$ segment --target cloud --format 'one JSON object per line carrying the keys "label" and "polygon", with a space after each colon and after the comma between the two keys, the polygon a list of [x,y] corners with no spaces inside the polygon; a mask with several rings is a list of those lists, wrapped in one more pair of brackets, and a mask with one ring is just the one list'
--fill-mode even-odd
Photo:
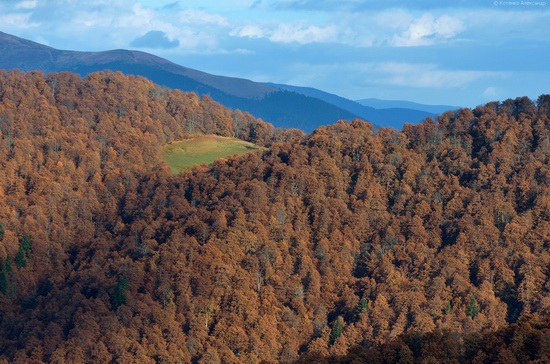
{"label": "cloud", "polygon": [[4,15],[0,15],[0,23],[3,27],[7,28],[24,29],[35,28],[41,25],[40,24],[31,20],[31,14],[15,13],[9,13]]}
{"label": "cloud", "polygon": [[203,25],[207,24],[216,25],[224,27],[230,25],[227,19],[219,15],[206,12],[201,10],[193,9],[188,9],[179,13],[179,18],[182,23],[187,25],[191,24],[196,25]]}
{"label": "cloud", "polygon": [[112,17],[114,25],[120,28],[125,28],[135,30],[139,29],[148,28],[154,23],[158,21],[159,15],[155,10],[136,4],[132,7],[130,11],[126,10],[119,13],[116,13],[112,11],[102,11],[106,17]]}
{"label": "cloud", "polygon": [[18,2],[15,6],[15,9],[24,9],[28,10],[36,8],[37,4],[37,0],[24,0],[26,1],[22,1]]}
{"label": "cloud", "polygon": [[[228,52],[223,41],[228,38],[228,32],[232,27],[224,12],[229,10],[224,7],[213,6],[206,2],[200,4],[191,4],[173,0],[154,1],[150,0],[84,0],[80,1],[70,0],[0,0],[0,25],[3,31],[36,40],[38,34],[49,41],[50,45],[57,48],[96,51],[117,48],[140,47],[163,50],[161,55],[175,54],[176,50],[186,54],[211,54]],[[237,44],[234,48],[247,48]],[[230,0],[229,4],[233,4],[238,0]]]}
{"label": "cloud", "polygon": [[260,27],[256,25],[249,24],[244,26],[243,26],[233,30],[230,33],[231,36],[236,36],[246,38],[261,38],[265,37],[265,33],[263,29]]}
{"label": "cloud", "polygon": [[257,25],[249,24],[237,28],[230,32],[230,36],[236,36],[246,38],[266,38],[275,43],[295,43],[304,44],[320,42],[332,42],[337,40],[339,33],[338,27],[334,25],[324,26],[308,25],[302,22],[297,23],[283,23],[271,28],[266,27],[265,29]]}
{"label": "cloud", "polygon": [[395,46],[421,46],[430,45],[453,38],[454,37],[465,29],[464,23],[460,20],[447,15],[440,16],[439,18],[435,18],[430,14],[424,14],[423,16],[411,22],[407,30],[405,30],[401,35],[395,36],[390,43]]}
{"label": "cloud", "polygon": [[[396,29],[401,30],[407,28],[414,20],[414,16],[409,12],[402,9],[391,9],[373,13],[372,20],[377,28],[385,28]],[[355,22],[359,21],[359,17],[356,17]]]}
{"label": "cloud", "polygon": [[336,43],[361,48],[381,46],[404,47],[432,45],[449,42],[466,29],[465,23],[460,16],[452,16],[441,14],[433,15],[429,13],[423,15],[419,15],[403,9],[389,9],[379,12],[375,11],[367,13],[355,12],[336,12],[329,17],[316,15],[309,16],[305,19],[303,12],[299,20],[282,22],[277,24],[273,20],[251,21],[234,29],[229,35],[245,38],[265,38],[274,43],[296,43],[300,44],[321,43]]}
{"label": "cloud", "polygon": [[[364,87],[392,87],[414,89],[455,89],[467,87],[478,81],[486,82],[491,79],[504,79],[511,75],[507,72],[472,70],[462,70],[444,69],[435,64],[423,64],[400,62],[344,62],[331,64],[302,64],[292,72],[301,76],[301,84],[312,84],[319,75],[328,75],[335,82],[334,74],[342,74],[337,79],[346,81],[350,86],[360,84]],[[347,80],[344,75],[348,75]]]}
{"label": "cloud", "polygon": [[505,77],[509,74],[505,72],[469,70],[444,70],[433,64],[417,64],[392,62],[380,63],[372,67],[373,71],[379,74],[378,79],[378,83],[417,88],[457,88],[466,86],[476,81],[484,78]]}
{"label": "cloud", "polygon": [[150,31],[142,36],[137,38],[132,41],[131,46],[142,48],[155,48],[166,49],[175,48],[179,46],[179,40],[170,40],[166,34],[161,31]]}
{"label": "cloud", "polygon": [[322,27],[311,25],[307,26],[299,24],[280,24],[271,35],[269,38],[272,42],[285,43],[297,43],[304,44],[316,42],[330,42],[336,40],[338,35],[338,28],[335,26],[330,26]]}
{"label": "cloud", "polygon": [[500,91],[497,87],[491,86],[489,87],[487,87],[483,93],[483,96],[487,98],[497,98],[500,93]]}

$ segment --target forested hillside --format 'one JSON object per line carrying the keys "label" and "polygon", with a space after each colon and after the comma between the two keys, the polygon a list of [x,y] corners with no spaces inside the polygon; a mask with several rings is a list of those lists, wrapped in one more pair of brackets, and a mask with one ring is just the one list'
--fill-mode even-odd
{"label": "forested hillside", "polygon": [[[358,120],[321,128],[306,136],[297,131],[282,131],[238,111],[231,112],[207,98],[157,87],[147,80],[114,73],[95,73],[84,79],[72,74],[0,73],[0,362],[240,363],[314,361],[337,358],[369,355],[391,362],[411,362],[421,357],[433,362],[485,360],[481,355],[504,355],[519,362],[549,360],[548,319],[550,312],[550,96],[541,96],[535,106],[527,97],[449,113],[401,131],[381,129],[374,133],[372,125]],[[265,151],[219,161],[172,176],[160,156],[163,144],[198,133],[234,136],[269,148]],[[444,358],[430,357],[429,343],[455,343]],[[500,338],[515,338],[514,351],[496,344]],[[493,341],[496,353],[482,353]]]}

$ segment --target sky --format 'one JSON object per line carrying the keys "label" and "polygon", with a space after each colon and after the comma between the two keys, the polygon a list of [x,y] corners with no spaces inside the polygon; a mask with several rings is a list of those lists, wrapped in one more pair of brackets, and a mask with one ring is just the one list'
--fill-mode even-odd
{"label": "sky", "polygon": [[0,31],[28,39],[60,49],[84,51],[98,51],[123,48],[145,51],[168,59],[180,65],[219,75],[238,77],[259,81],[313,87],[351,99],[375,98],[472,107],[491,101],[526,96],[535,99],[541,94],[550,92],[550,1],[450,0],[232,0],[94,0],[0,0]]}

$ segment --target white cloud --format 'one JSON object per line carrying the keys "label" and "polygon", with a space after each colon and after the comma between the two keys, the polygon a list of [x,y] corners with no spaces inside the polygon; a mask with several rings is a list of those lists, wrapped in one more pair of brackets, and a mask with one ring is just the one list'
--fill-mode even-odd
{"label": "white cloud", "polygon": [[482,78],[505,77],[509,74],[505,72],[466,70],[447,70],[439,69],[437,65],[431,64],[415,64],[407,63],[389,62],[377,64],[373,69],[379,75],[378,83],[383,84],[420,88],[456,88],[466,86]]}
{"label": "white cloud", "polygon": [[339,29],[336,25],[322,26],[310,25],[302,21],[294,23],[281,23],[277,25],[265,25],[264,28],[254,24],[248,24],[237,28],[230,32],[230,36],[236,36],[246,38],[266,38],[275,43],[294,43],[305,44],[319,42],[332,42],[337,41],[340,33]]}
{"label": "white cloud", "polygon": [[256,25],[249,24],[242,27],[235,29],[229,33],[232,36],[236,36],[246,38],[261,38],[265,37],[265,33],[263,29],[260,27]]}
{"label": "white cloud", "polygon": [[133,6],[131,11],[122,14],[110,13],[105,13],[106,17],[110,17],[114,18],[115,26],[123,28],[130,28],[134,31],[138,29],[142,31],[143,30],[148,29],[152,26],[154,21],[159,15],[153,10],[142,6],[138,4]]}
{"label": "white cloud", "polygon": [[81,27],[90,28],[106,27],[112,24],[113,20],[113,16],[105,16],[107,15],[102,13],[96,12],[80,12],[74,15],[73,22],[80,25]]}
{"label": "white cloud", "polygon": [[[125,6],[125,0],[120,0],[115,7],[104,6],[72,7],[73,14],[58,32],[79,34],[79,39],[90,36],[89,30],[93,29],[95,34],[104,34],[103,39],[98,40],[97,36],[92,39],[95,43],[92,49],[99,50],[114,48],[132,48],[132,42],[138,37],[151,31],[162,32],[171,42],[180,46],[171,48],[170,53],[191,54],[223,54],[230,51],[223,49],[220,39],[227,33],[228,20],[222,16],[202,10],[190,9],[178,10],[146,7],[140,4],[133,4],[133,6]],[[169,50],[163,50],[165,54]]]}
{"label": "white cloud", "polygon": [[180,12],[179,17],[180,21],[184,24],[209,24],[216,25],[224,27],[230,25],[227,19],[219,15],[206,12],[201,10],[193,9],[188,9]]}
{"label": "white cloud", "polygon": [[496,87],[492,86],[488,87],[487,87],[483,93],[483,96],[487,98],[496,98],[500,94],[500,90]]}
{"label": "white cloud", "polygon": [[23,13],[9,13],[4,15],[0,15],[0,23],[4,28],[25,29],[34,28],[40,26],[40,24],[36,22],[31,22],[30,20],[31,14],[29,13],[21,14]]}
{"label": "white cloud", "polygon": [[[301,44],[315,42],[332,42],[359,48],[388,45],[397,47],[427,45],[447,42],[466,30],[466,23],[460,13],[451,16],[443,14],[416,14],[404,9],[393,8],[388,10],[370,13],[356,12],[336,12],[330,16],[320,17],[313,16],[305,20],[299,20],[278,24],[253,22],[248,25],[246,30],[254,29],[254,37],[265,37],[274,42],[285,43],[297,42]],[[236,30],[233,35],[241,35]],[[258,31],[260,25],[262,32]],[[252,36],[247,34],[242,36]]]}
{"label": "white cloud", "polygon": [[37,0],[24,0],[26,1],[21,1],[16,4],[15,7],[17,9],[27,9],[27,10],[36,8],[37,4]]}
{"label": "white cloud", "polygon": [[443,15],[437,18],[430,14],[424,14],[423,16],[412,21],[406,30],[399,35],[394,36],[391,42],[392,45],[397,46],[420,46],[431,45],[438,42],[450,39],[454,37],[465,29],[464,23],[460,20],[447,15]]}
{"label": "white cloud", "polygon": [[228,52],[228,54],[248,55],[253,55],[257,53],[253,50],[241,48],[236,48],[238,49],[234,49]]}
{"label": "white cloud", "polygon": [[383,28],[398,29],[398,30],[407,28],[413,21],[414,19],[413,15],[406,11],[402,9],[392,9],[390,10],[382,11],[378,13],[374,13],[372,17],[372,21],[376,26],[378,28],[382,27]]}
{"label": "white cloud", "polygon": [[[475,70],[453,70],[443,69],[434,64],[420,64],[400,62],[347,62],[349,63],[325,64],[304,64],[296,65],[292,73],[298,77],[285,81],[286,83],[304,85],[314,85],[323,75],[327,75],[332,82],[340,81],[354,87],[395,87],[405,89],[454,89],[467,87],[479,80],[485,81],[506,78],[511,74],[504,72],[485,71]],[[340,75],[334,78],[336,74]]]}
{"label": "white cloud", "polygon": [[327,42],[336,41],[338,34],[338,28],[334,25],[325,27],[321,27],[312,25],[307,26],[300,24],[280,24],[275,30],[269,38],[272,42],[283,43],[297,43],[304,44],[316,42]]}

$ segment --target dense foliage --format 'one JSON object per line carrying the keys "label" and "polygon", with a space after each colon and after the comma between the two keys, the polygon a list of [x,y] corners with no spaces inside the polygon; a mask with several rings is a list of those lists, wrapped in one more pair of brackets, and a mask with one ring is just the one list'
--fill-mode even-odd
{"label": "dense foliage", "polygon": [[[542,361],[548,360],[547,343],[550,308],[550,122],[550,97],[541,95],[536,106],[527,97],[454,112],[399,131],[384,128],[374,133],[372,125],[358,120],[322,128],[307,136],[295,131],[282,132],[240,111],[231,112],[207,98],[159,88],[146,80],[109,73],[92,74],[83,80],[73,74],[1,73],[0,78],[0,358],[10,362],[171,362],[222,363],[292,362],[302,357],[344,357],[353,346],[356,355],[377,354],[397,344],[407,358],[416,361],[427,342],[455,340],[458,360],[470,360],[469,338],[478,337],[476,345],[499,335],[516,337],[528,347],[502,354]],[[172,176],[158,155],[164,143],[184,138],[189,132],[235,136],[270,148],[265,151],[217,162]]]}
{"label": "dense foliage", "polygon": [[546,315],[544,319],[529,317],[523,317],[517,322],[500,329],[482,334],[475,332],[468,333],[437,329],[427,334],[409,333],[382,344],[375,345],[369,348],[358,346],[351,348],[346,355],[341,356],[335,355],[325,357],[317,353],[308,353],[301,356],[297,363],[302,364],[310,363],[321,364],[346,364],[363,363],[376,364],[399,363],[424,363],[428,364],[453,363],[504,363],[508,364],[533,363],[547,363],[550,356],[550,316]]}

